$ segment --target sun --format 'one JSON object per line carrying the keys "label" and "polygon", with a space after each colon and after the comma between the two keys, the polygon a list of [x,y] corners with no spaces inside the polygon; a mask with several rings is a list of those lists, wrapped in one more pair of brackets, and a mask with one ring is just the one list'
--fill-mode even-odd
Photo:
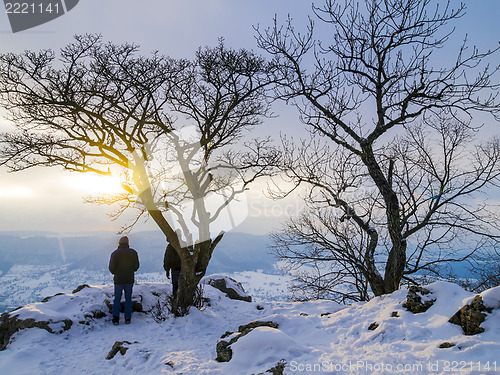
{"label": "sun", "polygon": [[117,194],[123,192],[123,189],[119,178],[111,176],[101,176],[88,173],[78,174],[65,177],[65,182],[69,188],[75,189],[87,194]]}

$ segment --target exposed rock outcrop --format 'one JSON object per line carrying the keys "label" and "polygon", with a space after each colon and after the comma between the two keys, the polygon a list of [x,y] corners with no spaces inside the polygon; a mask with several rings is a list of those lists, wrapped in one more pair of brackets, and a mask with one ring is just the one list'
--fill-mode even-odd
{"label": "exposed rock outcrop", "polygon": [[232,357],[232,350],[230,346],[236,342],[242,337],[249,333],[254,329],[258,327],[269,327],[277,329],[278,328],[278,324],[271,321],[253,321],[253,322],[243,325],[238,328],[238,332],[227,332],[222,335],[221,338],[225,338],[229,336],[234,335],[230,341],[226,341],[222,340],[217,343],[216,348],[217,356],[216,360],[219,362],[229,362]]}
{"label": "exposed rock outcrop", "polygon": [[440,350],[441,349],[443,349],[452,347],[456,346],[456,344],[448,342],[444,342],[439,345]]}
{"label": "exposed rock outcrop", "polygon": [[231,344],[237,341],[237,338],[236,340],[232,339],[230,342],[224,341],[223,340],[218,342],[216,346],[216,352],[217,354],[216,361],[221,362],[229,362],[232,358],[232,350],[230,347]]}
{"label": "exposed rock outcrop", "polygon": [[402,306],[414,314],[426,312],[434,303],[437,299],[433,299],[428,295],[432,294],[429,290],[420,286],[411,286],[408,291],[407,300]]}
{"label": "exposed rock outcrop", "polygon": [[279,326],[278,324],[271,321],[255,321],[248,323],[249,324],[239,326],[238,331],[239,332],[243,335],[247,334],[248,333],[255,328],[264,326],[277,329]]}
{"label": "exposed rock outcrop", "polygon": [[103,311],[99,310],[95,310],[90,313],[90,314],[84,314],[85,320],[81,320],[80,319],[79,324],[90,325],[90,322],[94,320],[103,318],[107,316],[107,314]]}
{"label": "exposed rock outcrop", "polygon": [[129,345],[134,344],[139,342],[136,341],[132,342],[126,341],[116,341],[105,359],[109,360],[115,357],[115,355],[119,352],[123,357],[129,348],[124,346],[124,344],[128,344]]}
{"label": "exposed rock outcrop", "polygon": [[284,374],[284,370],[286,365],[286,361],[283,359],[277,363],[277,365],[268,370],[264,373],[257,374],[260,375],[266,375],[269,373],[271,373],[273,375],[282,375]]}
{"label": "exposed rock outcrop", "polygon": [[[37,320],[32,318],[22,319],[19,318],[18,310],[22,309],[22,306],[10,312],[3,313],[0,318],[0,351],[6,349],[11,339],[12,335],[21,330],[33,328],[40,328],[52,333],[58,334],[70,329],[74,322],[72,319],[51,320]],[[89,320],[99,319],[105,317],[106,313],[104,311],[94,310],[84,316],[85,320],[81,320],[79,324],[89,324]],[[58,293],[55,295],[46,297],[40,302],[44,304],[54,299],[54,297],[66,295],[63,293]],[[91,288],[86,283],[77,287],[73,292],[73,294],[77,293],[85,288]]]}
{"label": "exposed rock outcrop", "polygon": [[83,284],[81,285],[80,285],[75,289],[72,291],[72,294],[76,294],[77,293],[85,288],[89,288],[91,287],[87,284]]}
{"label": "exposed rock outcrop", "polygon": [[494,308],[489,308],[484,305],[482,297],[479,295],[477,295],[470,304],[464,306],[456,313],[449,319],[449,322],[461,326],[465,335],[473,335],[484,332],[484,328],[480,327],[480,325],[485,319],[487,315],[486,313],[491,313]]}
{"label": "exposed rock outcrop", "polygon": [[53,298],[57,296],[63,295],[65,293],[58,293],[52,296],[48,296],[44,298],[43,298],[41,302],[43,303],[47,302]]}
{"label": "exposed rock outcrop", "polygon": [[71,328],[73,321],[68,319],[56,322],[42,321],[37,321],[34,319],[18,319],[17,314],[3,313],[0,318],[0,351],[6,349],[12,336],[17,332],[24,329],[35,328],[35,327],[43,329],[51,333],[61,333]]}
{"label": "exposed rock outcrop", "polygon": [[203,281],[204,284],[207,284],[217,289],[226,294],[227,297],[234,300],[239,300],[249,302],[253,301],[252,300],[251,296],[248,295],[241,284],[235,280],[226,276],[220,275],[213,275],[206,277]]}

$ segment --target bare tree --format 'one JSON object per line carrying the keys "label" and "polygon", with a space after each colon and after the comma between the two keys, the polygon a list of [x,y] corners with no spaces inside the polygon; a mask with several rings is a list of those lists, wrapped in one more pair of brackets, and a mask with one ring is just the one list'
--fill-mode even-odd
{"label": "bare tree", "polygon": [[464,288],[473,292],[479,293],[483,291],[500,285],[500,252],[498,246],[494,246],[490,251],[479,253],[476,261],[469,264],[467,268],[468,273],[466,278],[457,279],[456,282]]}
{"label": "bare tree", "polygon": [[[74,42],[61,50],[59,60],[53,51],[29,52],[20,55],[6,54],[0,56],[0,100],[18,131],[1,134],[0,164],[17,171],[39,166],[60,166],[69,171],[86,172],[120,177],[123,189],[123,194],[91,199],[100,203],[114,203],[118,205],[116,216],[132,207],[140,209],[137,218],[146,213],[152,218],[183,260],[176,307],[184,314],[191,306],[197,284],[205,272],[214,249],[223,236],[223,232],[212,238],[210,227],[232,200],[257,178],[267,173],[274,155],[266,140],[256,140],[251,144],[233,149],[245,130],[259,124],[270,110],[266,97],[266,88],[270,81],[265,60],[249,51],[227,49],[221,41],[217,47],[198,50],[194,61],[173,59],[154,53],[149,57],[137,56],[138,47],[130,44],[117,45],[110,43],[104,44],[98,35],[76,36]],[[211,213],[206,201],[216,194],[222,196],[218,206]],[[188,221],[183,212],[190,203],[192,207]]]}
{"label": "bare tree", "polygon": [[[467,234],[479,235],[477,247],[485,246],[485,242],[498,240],[498,224],[487,219],[488,207],[472,201],[475,194],[498,185],[499,171],[499,144],[496,138],[475,148],[471,147],[472,112],[486,112],[498,119],[497,82],[498,65],[491,67],[484,62],[499,49],[483,53],[463,43],[454,62],[447,67],[433,56],[448,40],[453,31],[447,25],[465,15],[465,5],[452,9],[448,3],[432,6],[431,0],[376,0],[339,2],[327,0],[323,7],[312,7],[316,18],[331,29],[332,41],[318,41],[314,39],[315,23],[311,20],[305,33],[296,31],[290,18],[283,27],[275,20],[273,28],[258,30],[258,45],[273,56],[276,75],[280,82],[276,90],[277,97],[292,103],[298,108],[301,120],[321,143],[314,142],[295,150],[285,143],[284,173],[296,183],[310,185],[308,201],[314,211],[314,219],[302,220],[288,234],[275,236],[277,246],[285,257],[291,244],[289,235],[313,241],[316,249],[324,249],[335,262],[343,262],[356,269],[376,296],[398,290],[403,278],[447,259],[461,259],[460,254],[450,258],[450,244]],[[439,251],[437,259],[429,259],[429,248]],[[431,147],[430,136],[441,141]],[[366,298],[360,290],[357,298]]]}

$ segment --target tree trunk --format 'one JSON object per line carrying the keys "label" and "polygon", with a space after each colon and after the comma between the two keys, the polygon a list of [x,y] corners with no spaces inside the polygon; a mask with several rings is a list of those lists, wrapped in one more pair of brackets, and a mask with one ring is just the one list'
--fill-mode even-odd
{"label": "tree trunk", "polygon": [[174,314],[177,316],[183,316],[187,314],[191,306],[193,306],[196,290],[200,280],[205,276],[207,268],[213,252],[216,246],[223,237],[223,232],[213,240],[204,241],[181,249],[179,253],[181,260],[181,270],[179,278],[179,288],[177,293],[177,297],[173,305]]}
{"label": "tree trunk", "polygon": [[[177,293],[177,297],[173,304],[173,308],[175,316],[182,316],[186,315],[193,304],[196,291],[199,282],[205,274],[214,249],[222,238],[224,233],[222,232],[212,241],[209,237],[209,232],[208,225],[202,227],[199,234],[201,238],[207,237],[207,240],[191,245],[185,247],[181,247],[179,238],[176,233],[164,217],[162,212],[156,206],[143,164],[137,163],[135,177],[138,190],[142,190],[139,196],[142,202],[146,207],[150,215],[165,235],[167,240],[174,248],[177,252],[181,261],[181,270],[179,278],[179,287]],[[208,219],[204,219],[203,223],[209,223]],[[199,210],[201,213],[206,211]]]}
{"label": "tree trunk", "polygon": [[383,289],[380,284],[380,280],[373,280],[376,282],[372,286],[375,295],[379,295],[391,293],[399,289],[399,285],[402,278],[406,262],[406,242],[402,236],[402,232],[401,221],[398,198],[391,185],[391,171],[389,171],[389,178],[386,178],[375,158],[371,145],[364,143],[362,159],[367,168],[369,173],[376,185],[384,200],[386,208],[387,226],[392,245],[387,259],[383,284]]}
{"label": "tree trunk", "polygon": [[197,275],[196,270],[196,262],[194,261],[194,257],[190,257],[189,261],[182,260],[181,270],[179,278],[179,287],[177,293],[177,297],[173,304],[173,309],[175,316],[183,316],[187,314],[191,306],[193,306],[196,289],[202,276]]}
{"label": "tree trunk", "polygon": [[384,281],[385,285],[385,293],[391,293],[399,289],[401,279],[402,279],[404,270],[406,263],[406,242],[402,240],[397,241],[399,242],[394,243],[387,260],[385,271]]}
{"label": "tree trunk", "polygon": [[370,286],[371,289],[375,296],[379,296],[385,294],[385,281],[376,268],[374,262],[370,262],[367,266],[367,269],[363,273]]}

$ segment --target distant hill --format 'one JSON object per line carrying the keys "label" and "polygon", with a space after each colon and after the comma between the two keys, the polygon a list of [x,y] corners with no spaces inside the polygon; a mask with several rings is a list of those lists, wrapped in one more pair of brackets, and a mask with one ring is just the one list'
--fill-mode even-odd
{"label": "distant hill", "polygon": [[[51,232],[0,232],[0,274],[6,274],[14,264],[29,265],[65,265],[70,269],[76,269],[99,270],[107,268],[110,254],[116,247],[118,238],[114,232],[94,232],[70,234],[59,234]],[[209,273],[251,271],[261,270],[273,272],[275,260],[268,250],[268,237],[236,232],[227,232],[215,250],[208,271]],[[139,273],[163,272],[162,264],[164,251],[166,244],[164,235],[159,231],[133,233],[129,235],[131,246],[139,252],[141,267]]]}

